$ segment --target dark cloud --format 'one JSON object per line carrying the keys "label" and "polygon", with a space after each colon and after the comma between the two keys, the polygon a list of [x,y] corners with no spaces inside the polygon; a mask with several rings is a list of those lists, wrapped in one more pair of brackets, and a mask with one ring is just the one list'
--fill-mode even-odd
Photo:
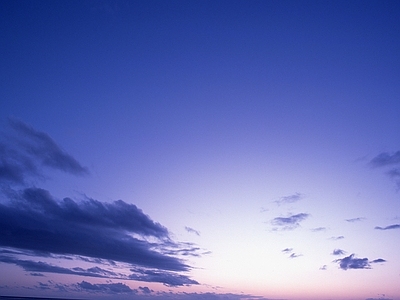
{"label": "dark cloud", "polygon": [[363,217],[356,217],[358,218],[346,219],[346,221],[352,223],[362,221],[366,219]]}
{"label": "dark cloud", "polygon": [[[169,285],[198,284],[185,275],[177,274],[192,269],[179,257],[190,256],[198,256],[199,248],[190,243],[177,243],[171,240],[170,234],[166,228],[152,219],[136,206],[120,200],[108,203],[85,197],[79,201],[68,198],[61,200],[56,199],[45,189],[27,186],[27,179],[30,175],[41,176],[43,166],[78,175],[87,174],[87,169],[81,166],[75,159],[60,148],[47,134],[35,130],[22,122],[11,120],[10,124],[14,131],[14,135],[2,143],[0,140],[0,183],[2,188],[0,192],[0,240],[1,262],[18,265],[28,272],[37,273],[54,273],[107,278],[121,278],[160,282]],[[141,268],[145,273],[121,274],[97,267],[89,268],[67,268],[31,259],[22,259],[21,256],[45,257],[51,259],[67,260],[78,259],[89,263],[107,265],[115,268],[119,264],[127,264],[132,268]],[[19,189],[13,188],[15,184],[26,186]]]}
{"label": "dark cloud", "polygon": [[375,229],[380,230],[387,230],[396,229],[400,229],[400,224],[392,224],[394,225],[385,226],[387,227],[382,227],[376,226]]}
{"label": "dark cloud", "polygon": [[340,269],[346,270],[351,269],[371,269],[370,263],[374,263],[385,262],[385,260],[380,258],[369,262],[368,258],[356,258],[354,253],[344,258],[335,260],[334,262],[338,262]]}
{"label": "dark cloud", "polygon": [[282,197],[275,201],[278,205],[292,203],[296,202],[302,199],[303,197],[303,195],[302,194],[297,192],[295,194]]}
{"label": "dark cloud", "polygon": [[120,294],[135,293],[138,291],[132,289],[128,286],[122,283],[118,283],[98,284],[92,284],[88,282],[84,281],[81,281],[83,282],[77,284],[81,289],[90,292],[102,293],[111,294]]}
{"label": "dark cloud", "polygon": [[[40,261],[38,262],[30,260],[23,260],[12,257],[0,256],[0,262],[13,264],[23,268],[25,271],[34,272],[53,273],[74,275],[91,277],[108,278],[118,278],[122,276],[113,272],[96,267],[87,269],[77,267],[73,268],[68,268],[56,266]],[[43,276],[41,275],[33,275],[36,276]],[[32,273],[35,274],[41,274],[39,273]]]}
{"label": "dark cloud", "polygon": [[288,217],[277,217],[273,219],[271,223],[276,226],[280,226],[282,230],[289,230],[297,228],[301,224],[299,223],[303,221],[309,217],[309,214],[303,213],[298,213],[300,214],[291,215]]}
{"label": "dark cloud", "polygon": [[364,299],[367,300],[394,300],[390,298],[366,298],[368,299]]}
{"label": "dark cloud", "polygon": [[[85,199],[79,203],[67,198],[59,202],[54,199],[47,190],[36,188],[28,188],[14,194],[12,201],[0,205],[0,246],[38,251],[63,255],[76,255],[122,262],[146,267],[177,271],[185,271],[190,268],[177,258],[162,254],[157,248],[162,249],[164,245],[172,245],[166,228],[152,220],[134,205],[119,200],[112,203],[104,203],[91,199]],[[133,234],[156,238],[160,243],[151,243],[133,236]]]}
{"label": "dark cloud", "polygon": [[185,226],[185,229],[187,232],[197,234],[195,235],[200,236],[200,232],[190,227]]}
{"label": "dark cloud", "polygon": [[346,251],[339,249],[334,249],[332,253],[332,255],[342,255],[346,254]]}

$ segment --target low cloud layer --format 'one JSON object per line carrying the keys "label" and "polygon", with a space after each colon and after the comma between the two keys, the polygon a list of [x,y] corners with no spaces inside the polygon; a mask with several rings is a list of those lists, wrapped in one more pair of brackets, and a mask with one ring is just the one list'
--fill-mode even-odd
{"label": "low cloud layer", "polygon": [[368,258],[356,258],[354,253],[350,255],[341,259],[338,259],[333,262],[335,262],[339,264],[339,268],[343,270],[354,269],[371,269],[371,264],[376,263],[382,263],[387,261],[381,258],[370,261]]}

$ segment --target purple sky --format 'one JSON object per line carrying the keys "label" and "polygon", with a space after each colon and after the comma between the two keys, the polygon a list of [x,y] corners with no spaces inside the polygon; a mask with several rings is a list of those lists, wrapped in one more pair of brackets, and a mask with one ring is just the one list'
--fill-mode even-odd
{"label": "purple sky", "polygon": [[0,71],[0,295],[68,297],[89,299],[208,300],[280,299],[297,300],[399,300],[400,261],[398,251],[400,243],[400,1],[90,1],[21,1],[2,0],[0,4]]}

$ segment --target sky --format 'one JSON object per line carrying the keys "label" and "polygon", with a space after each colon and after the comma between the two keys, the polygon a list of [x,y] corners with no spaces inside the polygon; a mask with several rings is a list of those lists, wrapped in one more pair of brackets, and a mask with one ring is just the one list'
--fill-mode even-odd
{"label": "sky", "polygon": [[71,299],[204,300],[400,300],[400,29],[400,1],[196,1],[137,1],[107,0],[61,1],[1,0],[0,8],[0,296],[62,297]]}

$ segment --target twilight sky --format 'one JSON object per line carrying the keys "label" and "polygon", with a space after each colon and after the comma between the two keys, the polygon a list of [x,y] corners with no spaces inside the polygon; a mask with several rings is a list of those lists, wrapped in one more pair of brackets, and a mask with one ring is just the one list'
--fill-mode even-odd
{"label": "twilight sky", "polygon": [[400,1],[124,1],[120,0],[60,1],[2,0],[0,4],[0,295],[65,297],[82,299],[195,300],[285,299],[292,300],[400,300]]}

